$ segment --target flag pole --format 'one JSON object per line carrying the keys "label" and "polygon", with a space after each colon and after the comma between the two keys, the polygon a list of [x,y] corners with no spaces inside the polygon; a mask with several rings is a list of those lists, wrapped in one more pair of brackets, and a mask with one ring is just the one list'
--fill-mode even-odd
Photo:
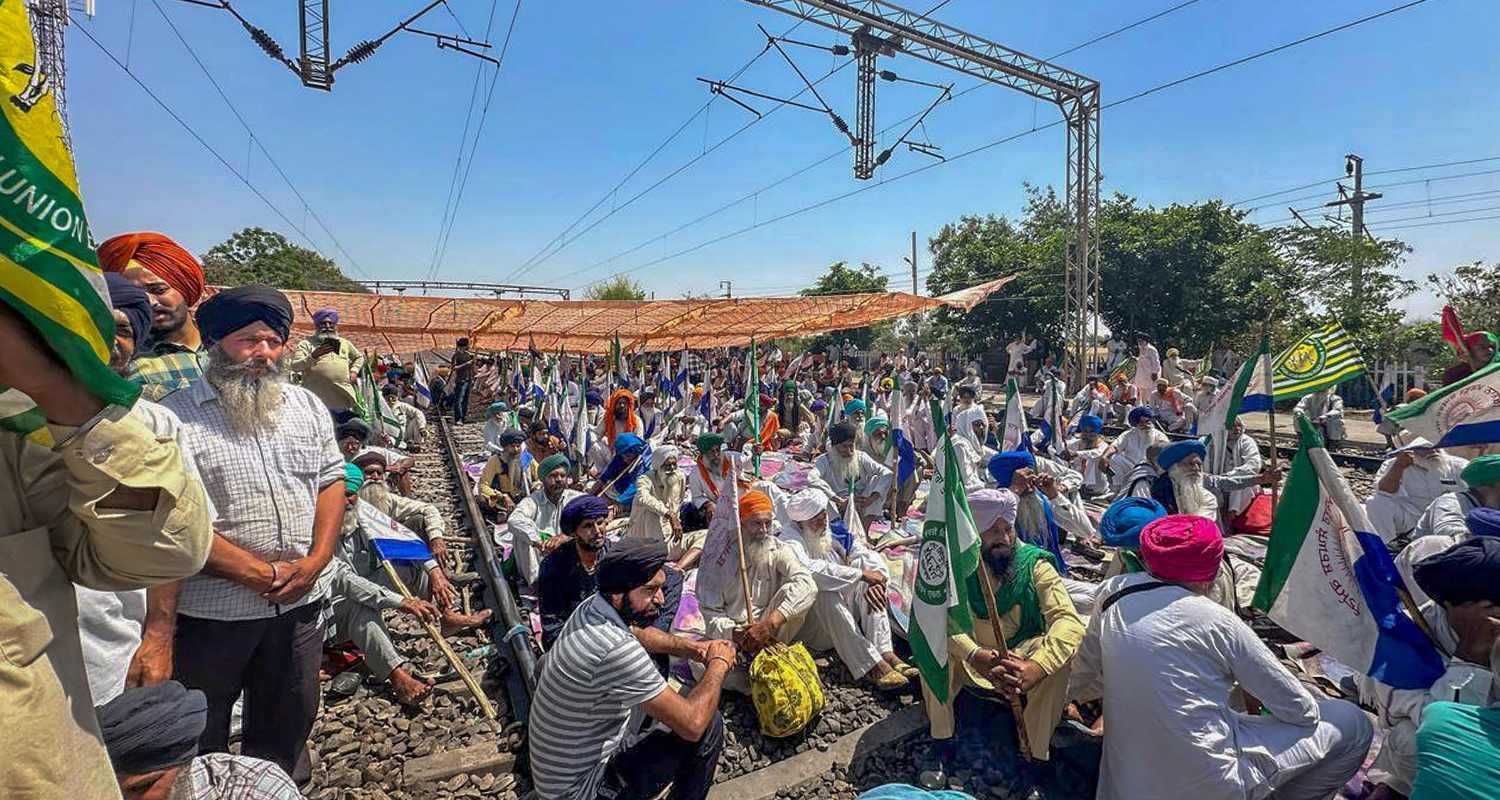
{"label": "flag pole", "polygon": [[[1264,380],[1270,399],[1267,410],[1269,433],[1269,461],[1272,472],[1279,471],[1279,460],[1276,430],[1274,378],[1268,353],[1264,347],[1258,349],[1256,357],[1261,359]],[[1279,491],[1280,481],[1271,484],[1273,511],[1279,503]],[[1262,344],[1268,343],[1270,322],[1269,317],[1262,327]]]}
{"label": "flag pole", "polygon": [[[995,648],[1002,659],[1009,656],[999,617],[995,595],[987,565],[982,560],[976,571],[978,575],[995,641]],[[1020,694],[1009,695],[1009,703],[1015,722],[1020,750],[1024,760],[1030,762],[1033,757],[1024,720],[1024,708]]]}
{"label": "flag pole", "polygon": [[[735,499],[736,503],[735,522],[735,533],[737,544],[739,569],[745,606],[747,627],[755,625],[752,597],[745,551],[743,528],[738,515],[739,495],[736,488]],[[733,469],[725,481],[737,481],[739,469]]]}
{"label": "flag pole", "polygon": [[[474,696],[486,718],[493,721],[498,717],[493,706],[477,681],[434,624],[426,620],[421,620],[422,625],[428,635],[437,645],[445,658],[458,674],[470,693]],[[415,599],[409,589],[389,561],[382,558],[381,563],[387,576],[405,600]]]}

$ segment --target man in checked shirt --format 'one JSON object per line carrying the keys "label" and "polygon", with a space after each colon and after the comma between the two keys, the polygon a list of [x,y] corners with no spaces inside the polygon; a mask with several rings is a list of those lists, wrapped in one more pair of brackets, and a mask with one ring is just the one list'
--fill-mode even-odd
{"label": "man in checked shirt", "polygon": [[269,287],[243,286],[217,294],[196,311],[197,325],[211,346],[203,376],[164,402],[181,418],[184,447],[192,452],[216,512],[212,549],[202,573],[182,582],[174,649],[174,678],[207,696],[207,724],[200,741],[202,753],[227,751],[231,708],[237,696],[244,692],[242,755],[273,761],[301,784],[311,779],[305,744],[318,708],[323,614],[329,592],[324,571],[335,550],[344,511],[344,464],[328,409],[310,392],[286,381],[287,340],[293,315],[287,298]]}

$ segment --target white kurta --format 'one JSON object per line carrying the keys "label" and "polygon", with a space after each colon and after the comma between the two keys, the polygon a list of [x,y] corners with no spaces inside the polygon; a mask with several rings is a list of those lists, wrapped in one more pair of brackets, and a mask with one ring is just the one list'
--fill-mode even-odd
{"label": "white kurta", "polygon": [[1081,475],[1082,481],[1080,489],[1083,493],[1095,496],[1106,494],[1110,490],[1108,476],[1103,469],[1103,456],[1109,445],[1108,441],[1101,437],[1093,447],[1088,447],[1079,435],[1068,440],[1067,445],[1069,451],[1074,454],[1069,467]]}
{"label": "white kurta", "polygon": [[1426,603],[1429,599],[1414,580],[1413,567],[1423,559],[1443,552],[1453,545],[1471,537],[1465,515],[1479,504],[1469,491],[1445,494],[1438,497],[1418,520],[1410,541],[1394,558],[1395,566],[1417,604]]}
{"label": "white kurta", "polygon": [[1131,471],[1138,465],[1146,461],[1148,449],[1154,445],[1167,446],[1170,442],[1166,434],[1153,426],[1142,428],[1131,427],[1115,438],[1111,445],[1116,451],[1110,460],[1113,471],[1112,485],[1117,492]]}
{"label": "white kurta", "polygon": [[[1327,798],[1355,771],[1365,756],[1374,731],[1358,707],[1342,701],[1316,700],[1232,611],[1174,585],[1121,597],[1107,612],[1100,612],[1103,602],[1125,587],[1153,580],[1149,574],[1137,573],[1112,578],[1101,585],[1084,640],[1074,661],[1070,694],[1081,700],[1102,696],[1110,718],[1128,729],[1128,735],[1106,735],[1097,798],[1103,800],[1260,800],[1276,790],[1278,798]],[[1230,709],[1230,694],[1237,684],[1261,701],[1269,716],[1254,716]]]}
{"label": "white kurta", "polygon": [[[1438,450],[1430,457],[1418,457],[1401,474],[1399,488],[1393,493],[1376,490],[1366,503],[1366,510],[1377,533],[1387,542],[1413,529],[1432,503],[1443,494],[1464,491],[1467,487],[1459,476],[1469,461]],[[1390,471],[1396,459],[1392,458],[1382,463],[1374,478],[1377,487]]]}
{"label": "white kurta", "polygon": [[1037,348],[1036,341],[1026,342],[1018,339],[1005,347],[1008,356],[1007,367],[1007,377],[1014,377],[1019,379],[1025,372],[1024,357]]}
{"label": "white kurta", "polygon": [[519,502],[508,518],[507,523],[511,536],[512,549],[517,570],[524,584],[529,585],[536,582],[542,556],[540,547],[542,540],[560,534],[560,516],[562,507],[583,493],[570,489],[564,489],[557,504],[550,502],[544,489],[538,489]]}
{"label": "white kurta", "polygon": [[[1306,395],[1299,400],[1296,406],[1296,410],[1305,414],[1319,428],[1326,439],[1340,441],[1345,438],[1344,409],[1344,400],[1331,390],[1322,401],[1318,401],[1318,393]],[[1319,416],[1325,419],[1321,424],[1317,422]]]}
{"label": "white kurta", "polygon": [[1148,343],[1140,346],[1137,358],[1136,372],[1132,382],[1138,389],[1140,396],[1144,397],[1154,390],[1156,378],[1160,376],[1162,368],[1161,358],[1156,347]]}
{"label": "white kurta", "polygon": [[[857,449],[850,461],[854,479],[853,494],[858,497],[874,494],[875,498],[859,510],[862,516],[873,513],[878,514],[885,504],[894,482],[894,474],[868,453]],[[838,499],[850,497],[849,474],[838,474],[829,453],[824,453],[815,460],[814,467],[819,475]]]}
{"label": "white kurta", "polygon": [[867,584],[862,580],[864,570],[878,571],[889,577],[888,569],[881,558],[856,538],[847,553],[837,539],[831,543],[829,552],[820,558],[809,556],[798,528],[782,527],[778,537],[805,568],[810,572],[817,587],[817,596],[796,638],[816,651],[832,647],[855,678],[865,675],[892,649],[890,621],[886,609],[872,607],[865,596]]}
{"label": "white kurta", "polygon": [[1241,513],[1252,502],[1255,491],[1250,481],[1259,475],[1264,463],[1257,444],[1250,436],[1242,434],[1226,447],[1223,464],[1206,474],[1204,480],[1205,486],[1216,493],[1221,505],[1231,516]]}

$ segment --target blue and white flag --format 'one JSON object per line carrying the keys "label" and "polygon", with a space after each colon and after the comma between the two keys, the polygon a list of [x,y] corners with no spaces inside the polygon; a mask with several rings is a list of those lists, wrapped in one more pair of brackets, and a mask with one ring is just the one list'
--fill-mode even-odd
{"label": "blue and white flag", "polygon": [[1384,379],[1378,392],[1378,397],[1372,415],[1373,422],[1378,425],[1384,421],[1384,412],[1395,406],[1395,386],[1393,374],[1388,374]]}
{"label": "blue and white flag", "polygon": [[1241,413],[1269,410],[1272,403],[1271,393],[1268,389],[1268,376],[1272,374],[1268,338],[1263,336],[1256,352],[1251,354],[1232,379],[1213,396],[1211,400],[1199,413],[1196,434],[1206,440],[1210,469],[1219,469],[1227,451],[1227,432]]}
{"label": "blue and white flag", "polygon": [[427,542],[417,534],[366,502],[360,501],[356,505],[360,526],[372,550],[381,558],[388,561],[413,561],[420,562],[430,560],[433,556]]}
{"label": "blue and white flag", "polygon": [[419,408],[425,409],[430,407],[433,399],[432,393],[429,387],[429,379],[426,367],[421,355],[417,354],[414,358],[414,373],[412,377],[413,387],[417,394],[417,404]]}
{"label": "blue and white flag", "polygon": [[1414,401],[1389,410],[1385,416],[1416,436],[1420,436],[1440,448],[1467,445],[1500,443],[1500,361],[1495,361],[1467,377],[1436,390]]}
{"label": "blue and white flag", "polygon": [[1417,625],[1402,612],[1400,593],[1406,589],[1386,546],[1324,446],[1324,442],[1305,415],[1296,414],[1300,444],[1274,515],[1263,571],[1252,603],[1279,625],[1356,670],[1396,689],[1418,690],[1430,687],[1445,671],[1444,659]]}
{"label": "blue and white flag", "polygon": [[904,393],[898,390],[893,393],[890,413],[891,435],[892,444],[897,453],[897,489],[915,474],[916,468],[915,451],[911,441],[904,430],[906,413]]}

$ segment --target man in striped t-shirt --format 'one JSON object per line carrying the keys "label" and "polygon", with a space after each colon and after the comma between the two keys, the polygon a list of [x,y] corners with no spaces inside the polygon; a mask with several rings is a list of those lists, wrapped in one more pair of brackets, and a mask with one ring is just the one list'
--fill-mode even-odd
{"label": "man in striped t-shirt", "polygon": [[[703,678],[685,697],[669,689],[635,632],[649,628],[664,602],[666,549],[661,540],[623,540],[601,556],[595,574],[598,591],[574,611],[543,663],[532,710],[530,739],[533,780],[538,796],[556,800],[611,800],[655,796],[670,783],[674,800],[700,800],[708,795],[724,743],[723,724],[718,708],[723,680],[737,654],[731,642],[714,640],[701,647],[684,640],[648,637],[653,652],[692,657],[704,664]],[[665,727],[640,735],[646,716]]]}

